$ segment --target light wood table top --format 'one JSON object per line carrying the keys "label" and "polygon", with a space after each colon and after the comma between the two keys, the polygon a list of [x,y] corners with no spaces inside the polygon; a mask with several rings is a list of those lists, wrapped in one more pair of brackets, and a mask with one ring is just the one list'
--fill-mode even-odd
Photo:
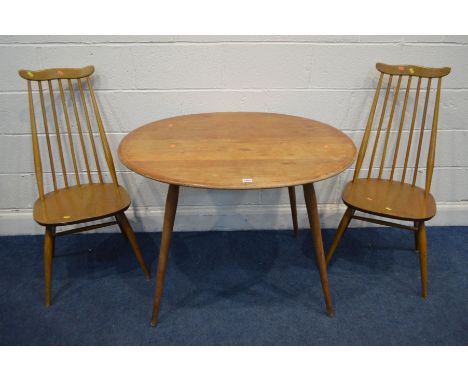
{"label": "light wood table top", "polygon": [[307,184],[328,178],[341,172],[351,165],[356,153],[355,145],[348,136],[332,126],[305,118],[281,114],[248,112],[224,112],[180,116],[150,123],[131,132],[121,142],[118,152],[122,163],[131,170],[149,178],[173,185],[220,189],[254,189],[283,187]]}

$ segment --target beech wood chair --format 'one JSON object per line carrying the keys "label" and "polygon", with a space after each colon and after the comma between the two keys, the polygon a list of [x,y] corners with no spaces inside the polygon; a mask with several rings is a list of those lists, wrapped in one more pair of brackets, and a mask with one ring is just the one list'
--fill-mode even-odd
{"label": "beech wood chair", "polygon": [[[450,73],[451,68],[430,68],[411,65],[389,65],[378,63],[376,67],[380,75],[357,160],[353,178],[345,187],[342,194],[342,200],[348,207],[340,222],[326,258],[328,264],[351,220],[355,219],[414,231],[416,249],[419,253],[422,293],[423,298],[427,297],[427,257],[425,221],[431,219],[436,213],[436,206],[434,198],[430,193],[434,164],[442,78]],[[399,94],[404,92],[404,96],[398,128],[394,134],[393,155],[386,158],[387,153],[391,153],[390,136]],[[424,188],[416,185],[421,160],[424,155],[423,146],[427,147],[426,152],[427,157],[424,184]],[[411,226],[378,219],[354,215],[357,211],[393,219],[414,222]],[[373,126],[376,109],[380,109],[380,116],[373,140],[372,150],[367,151]],[[432,102],[432,126],[426,134],[426,144],[424,140],[424,133]],[[370,155],[366,175],[359,177],[367,152]],[[390,112],[386,113],[390,93],[393,93]],[[392,165],[388,176],[384,176],[385,164]],[[409,122],[409,131],[404,131],[405,120]],[[380,91],[387,75],[385,92]],[[417,144],[412,145],[414,135],[418,135]],[[403,141],[407,141],[405,149],[400,150]],[[416,88],[411,88],[412,81],[417,82]],[[383,142],[379,144],[379,137],[385,135]],[[435,92],[435,101],[430,100],[430,96]],[[437,85],[434,90],[432,84],[437,79]],[[396,79],[396,85],[392,89],[392,84]],[[380,166],[376,163],[380,155]],[[401,169],[401,177],[396,175]],[[423,97],[419,96],[423,88]],[[404,118],[410,113],[411,118]],[[381,93],[385,94],[382,101]],[[385,133],[383,127],[386,123]],[[412,161],[413,167],[409,166]]]}
{"label": "beech wood chair", "polygon": [[[38,71],[20,70],[18,75],[27,80],[30,119],[35,171],[39,196],[34,205],[33,216],[37,223],[45,227],[44,254],[45,298],[46,307],[51,304],[52,261],[55,237],[118,224],[123,235],[128,240],[147,279],[149,274],[134,233],[124,212],[130,205],[131,201],[125,189],[118,184],[112,155],[106,136],[90,77],[94,72],[93,65],[82,68],[47,69]],[[105,222],[56,232],[56,227],[99,220],[108,217],[114,217],[113,221]],[[39,133],[38,125],[35,117],[35,102],[36,98],[36,107],[41,109],[43,133]],[[111,183],[104,181],[105,164],[111,178]],[[41,155],[41,146],[47,146],[46,154]],[[53,191],[45,193],[45,187],[48,183]],[[44,85],[48,88],[49,97],[44,96]],[[37,88],[33,94],[33,82]],[[86,124],[87,134],[83,129]],[[47,175],[48,181],[43,179]],[[66,130],[63,125],[64,118]]]}

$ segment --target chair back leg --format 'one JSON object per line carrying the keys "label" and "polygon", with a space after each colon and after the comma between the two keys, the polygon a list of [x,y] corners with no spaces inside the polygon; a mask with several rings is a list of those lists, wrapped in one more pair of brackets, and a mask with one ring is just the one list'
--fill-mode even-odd
{"label": "chair back leg", "polygon": [[334,253],[349,224],[354,214],[355,210],[348,207],[340,222],[334,238],[332,243],[329,249],[326,257],[326,261],[327,265],[329,264]]}
{"label": "chair back leg", "polygon": [[116,219],[118,223],[122,233],[129,242],[134,252],[138,262],[144,274],[146,279],[148,280],[150,279],[150,275],[143,257],[135,235],[133,230],[124,212],[117,214]]}
{"label": "chair back leg", "polygon": [[47,226],[45,231],[44,244],[44,267],[45,289],[45,305],[50,307],[51,303],[51,296],[52,274],[52,262],[54,254],[55,231],[55,227],[51,226]]}

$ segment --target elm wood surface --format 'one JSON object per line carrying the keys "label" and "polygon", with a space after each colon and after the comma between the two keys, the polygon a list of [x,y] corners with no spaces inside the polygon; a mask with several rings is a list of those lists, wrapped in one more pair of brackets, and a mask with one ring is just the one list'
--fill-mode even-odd
{"label": "elm wood surface", "polygon": [[166,183],[183,186],[224,189],[256,189],[294,186],[319,181],[340,173],[352,163],[356,149],[350,138],[340,131],[326,124],[300,117],[278,114],[233,112],[231,113],[212,113],[189,115],[165,119],[148,124],[129,133],[120,144],[118,152],[121,160],[127,168],[149,178]]}
{"label": "elm wood surface", "polygon": [[348,206],[352,208],[384,217],[412,221],[427,220],[432,218],[436,213],[436,206],[434,198],[431,194],[425,195],[425,190],[419,187],[397,181],[382,180],[374,179],[363,179],[359,178],[354,181],[347,184],[342,193],[343,202]]}
{"label": "elm wood surface", "polygon": [[[353,180],[346,185],[342,194],[343,201],[348,207],[340,223],[325,260],[329,263],[346,229],[353,218],[374,223],[413,230],[415,234],[415,247],[419,252],[422,296],[427,297],[427,251],[425,222],[436,215],[436,202],[430,191],[434,166],[442,78],[450,73],[450,68],[430,68],[411,65],[390,65],[378,63],[376,67],[380,74],[369,116],[357,159]],[[425,134],[430,134],[426,156],[424,188],[416,186],[421,161],[425,155],[423,147]],[[362,212],[393,219],[414,222],[411,226],[355,215],[356,210]],[[404,158],[403,170],[400,177],[396,176],[398,158]],[[383,175],[387,159],[391,159],[391,171],[387,180]],[[370,158],[365,177],[360,174],[365,158],[368,153]],[[389,138],[393,124],[397,134],[395,144],[391,147]],[[377,126],[371,149],[369,145],[373,125]],[[400,93],[403,98],[399,113],[395,113]],[[409,127],[405,146],[403,136],[404,125]],[[380,113],[377,123],[373,123],[378,109]],[[409,158],[415,158],[412,166]],[[429,121],[432,109],[432,122]],[[379,162],[377,152],[381,153]],[[413,175],[408,174],[411,167]],[[433,81],[437,83],[434,90]],[[379,139],[383,136],[383,144]],[[411,118],[406,119],[407,113]]]}
{"label": "elm wood surface", "polygon": [[135,130],[125,137],[119,147],[119,156],[123,164],[133,171],[149,178],[170,184],[167,196],[154,299],[151,325],[156,327],[168,258],[170,240],[174,223],[180,186],[185,186],[220,189],[252,189],[288,187],[294,230],[297,234],[297,219],[295,185],[303,185],[304,194],[328,316],[333,314],[314,186],[314,182],[328,178],[345,170],[353,161],[356,151],[354,144],[346,135],[331,126],[304,118],[280,114],[232,112],[190,115],[171,118],[151,123]]}
{"label": "elm wood surface", "polygon": [[[37,223],[45,226],[44,253],[45,302],[48,307],[51,303],[52,265],[55,237],[110,225],[117,223],[128,240],[145,275],[149,280],[149,273],[132,229],[123,212],[130,206],[130,199],[125,189],[118,184],[112,156],[106,136],[90,77],[94,72],[93,65],[82,68],[58,68],[35,71],[21,69],[18,74],[27,81],[30,120],[35,172],[39,196],[33,207],[33,216]],[[115,221],[102,223],[56,232],[56,227],[98,220],[107,217],[113,217]],[[53,188],[49,193],[44,186],[44,178],[47,174],[51,177]],[[106,165],[113,183],[104,183],[102,171]],[[41,152],[39,135],[45,135],[46,146]],[[99,147],[104,152],[104,160],[100,161],[98,155]],[[67,158],[71,163],[73,168],[67,168]],[[36,122],[36,114],[43,115]],[[37,94],[35,103],[34,98],[36,90]],[[96,173],[97,179],[92,178]]]}
{"label": "elm wood surface", "polygon": [[84,222],[114,215],[127,209],[130,205],[131,201],[125,189],[121,186],[116,186],[110,183],[100,183],[96,184],[88,184],[77,186],[72,186],[68,188],[50,192],[44,195],[44,199],[39,199],[34,203],[33,217],[40,225],[64,225]]}

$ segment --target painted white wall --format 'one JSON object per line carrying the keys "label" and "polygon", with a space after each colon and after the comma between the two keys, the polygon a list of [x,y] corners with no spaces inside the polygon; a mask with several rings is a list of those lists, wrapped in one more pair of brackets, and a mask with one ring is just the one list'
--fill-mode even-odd
{"label": "painted white wall", "polygon": [[[268,111],[302,116],[326,122],[346,132],[359,146],[377,78],[375,62],[452,67],[452,72],[443,83],[436,165],[432,191],[438,202],[438,215],[430,222],[435,225],[468,225],[468,68],[468,36],[85,36],[0,36],[0,234],[39,233],[43,230],[32,221],[32,206],[37,196],[34,174],[25,81],[17,75],[17,70],[92,65],[96,67],[94,83],[118,170],[118,177],[134,200],[128,214],[137,230],[160,230],[167,186],[144,178],[129,171],[120,164],[116,154],[118,143],[130,131],[150,121],[182,114],[215,111]],[[237,191],[215,191],[183,188],[181,192],[175,230],[254,229],[287,228],[291,226],[287,190]],[[335,227],[343,210],[340,198],[342,187],[352,174],[352,168],[335,178],[318,183],[317,191],[323,227]],[[297,188],[301,226],[306,227],[306,217],[301,190]]]}

